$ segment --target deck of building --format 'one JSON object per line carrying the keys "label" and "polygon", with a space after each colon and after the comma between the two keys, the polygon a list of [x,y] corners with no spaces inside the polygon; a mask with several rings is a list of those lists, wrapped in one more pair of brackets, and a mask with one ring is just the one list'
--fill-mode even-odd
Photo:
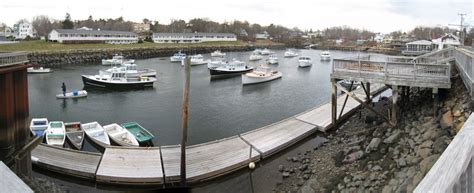
{"label": "deck of building", "polygon": [[0,189],[0,193],[11,193],[15,192],[28,193],[33,193],[33,190],[27,185],[12,171],[2,162],[0,162]]}
{"label": "deck of building", "polygon": [[[235,136],[205,143],[186,147],[186,170],[187,181],[191,183],[212,179],[246,167],[251,162],[257,162],[268,157],[309,136],[318,130],[325,131],[330,128],[331,113],[330,102],[281,121]],[[179,182],[180,178],[180,146],[176,145],[148,148],[106,147],[104,154],[91,153],[47,146],[48,145],[40,145],[31,152],[35,165],[49,170],[68,175],[94,180],[101,183],[118,184],[159,184]],[[348,116],[360,105],[354,100],[349,98],[342,116]],[[373,94],[377,94],[386,89],[385,85],[373,84],[371,88]],[[339,103],[343,104],[346,94],[338,96]],[[365,95],[361,89],[356,91],[360,97],[365,99]]]}

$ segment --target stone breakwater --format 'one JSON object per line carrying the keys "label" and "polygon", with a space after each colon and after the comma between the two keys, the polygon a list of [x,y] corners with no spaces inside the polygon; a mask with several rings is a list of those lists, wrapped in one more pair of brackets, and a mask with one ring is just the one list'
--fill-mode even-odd
{"label": "stone breakwater", "polygon": [[256,48],[262,48],[264,47],[274,49],[283,49],[284,45],[258,45],[254,46],[250,45],[238,45],[234,46],[200,46],[182,47],[152,48],[136,48],[114,49],[104,49],[82,50],[69,50],[53,52],[33,52],[28,54],[28,58],[32,64],[36,64],[47,67],[58,67],[66,65],[83,64],[100,64],[102,59],[110,58],[116,54],[120,54],[127,58],[139,59],[143,59],[157,57],[168,57],[181,50],[186,53],[191,54],[199,54],[210,53],[216,50],[220,50],[224,52],[231,52],[250,51]]}
{"label": "stone breakwater", "polygon": [[[437,108],[437,115],[433,116],[433,102],[430,89],[411,89],[410,98],[403,102],[399,123],[396,127],[391,127],[367,109],[363,109],[360,114],[356,114],[337,130],[332,132],[328,137],[328,142],[322,146],[313,148],[300,153],[295,157],[287,157],[288,162],[276,168],[281,172],[281,180],[275,187],[276,192],[287,191],[300,192],[412,192],[441,155],[456,134],[460,130],[472,111],[470,98],[460,78],[456,78],[451,89],[441,93],[440,102]],[[384,98],[374,105],[381,112],[387,112],[391,103],[389,98]]]}

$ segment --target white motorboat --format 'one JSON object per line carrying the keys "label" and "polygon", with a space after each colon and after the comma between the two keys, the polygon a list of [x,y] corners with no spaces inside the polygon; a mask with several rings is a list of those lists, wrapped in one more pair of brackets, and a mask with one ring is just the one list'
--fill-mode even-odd
{"label": "white motorboat", "polygon": [[110,146],[110,140],[103,127],[97,122],[93,122],[89,123],[81,124],[82,128],[89,139],[90,139],[95,143],[100,146],[104,148],[108,146]]}
{"label": "white motorboat", "polygon": [[220,51],[221,50],[217,50],[211,53],[211,57],[222,57],[226,55],[227,54]]}
{"label": "white motorboat", "polygon": [[308,67],[312,65],[312,62],[310,57],[306,56],[301,56],[301,58],[300,56],[298,60],[299,64],[299,67]]}
{"label": "white motorboat", "polygon": [[49,145],[58,146],[63,147],[66,137],[66,133],[64,123],[61,121],[50,121],[45,133],[46,143]]}
{"label": "white motorboat", "polygon": [[266,48],[261,51],[261,55],[269,55],[275,53],[271,51],[270,50]]}
{"label": "white motorboat", "polygon": [[261,49],[254,49],[256,50],[252,51],[252,53],[259,55],[261,55],[262,51]]}
{"label": "white motorboat", "polygon": [[242,75],[242,84],[245,85],[261,83],[266,82],[277,79],[282,77],[282,73],[278,71],[274,71],[269,68],[268,66],[264,65],[263,65],[250,72],[243,74]]}
{"label": "white motorboat", "polygon": [[290,50],[288,50],[284,53],[284,57],[289,58],[298,56],[298,54]]}
{"label": "white motorboat", "polygon": [[[192,66],[195,65],[200,65],[207,64],[211,61],[209,60],[204,60],[204,57],[200,54],[196,54],[198,55],[193,55],[190,57],[190,61]],[[184,62],[182,62],[182,65],[184,65]]]}
{"label": "white motorboat", "polygon": [[76,98],[86,97],[88,93],[87,92],[86,90],[80,90],[78,91],[68,92],[64,94],[57,94],[56,97],[57,99],[61,99]]}
{"label": "white motorboat", "polygon": [[114,71],[118,71],[126,73],[128,78],[137,78],[141,76],[146,77],[156,77],[156,73],[157,74],[155,69],[137,69],[137,65],[133,63],[126,63],[128,64],[123,64],[119,67],[113,67],[106,70],[106,71],[111,73]]}
{"label": "white motorboat", "polygon": [[208,67],[209,69],[214,68],[225,66],[229,63],[228,62],[223,60],[212,60],[214,61],[210,61],[208,64]]}
{"label": "white motorboat", "polygon": [[103,127],[111,140],[118,144],[122,146],[134,146],[138,148],[139,144],[137,140],[133,134],[129,131],[121,126],[115,123],[112,124],[108,125],[107,125]]}
{"label": "white motorboat", "polygon": [[271,54],[267,59],[267,63],[270,64],[278,64],[278,59],[277,55],[273,54]]}
{"label": "white motorboat", "polygon": [[30,129],[33,135],[38,136],[43,136],[45,131],[48,127],[49,126],[48,119],[46,118],[33,118],[30,123]]}
{"label": "white motorboat", "polygon": [[322,51],[320,54],[320,60],[325,61],[331,60],[331,55],[329,51]]}
{"label": "white motorboat", "polygon": [[133,75],[129,75],[128,73],[115,69],[110,72],[104,71],[100,71],[98,75],[82,75],[83,84],[93,86],[104,88],[113,89],[139,89],[148,87],[152,87],[157,78],[152,77],[148,77],[142,76],[137,77]]}
{"label": "white motorboat", "polygon": [[49,68],[37,67],[31,67],[27,68],[27,73],[49,73],[53,71]]}
{"label": "white motorboat", "polygon": [[259,54],[254,53],[256,52],[251,52],[253,53],[249,56],[249,61],[257,61],[263,59],[263,56]]}
{"label": "white motorboat", "polygon": [[170,61],[173,62],[181,62],[186,58],[186,54],[181,52],[180,50],[179,52],[174,54],[174,55],[170,57]]}
{"label": "white motorboat", "polygon": [[113,59],[102,59],[102,65],[120,65],[128,63],[133,63],[136,61],[132,59],[126,59],[121,55],[116,55],[111,58]]}
{"label": "white motorboat", "polygon": [[246,65],[245,62],[239,61],[235,59],[232,60],[234,61],[228,62],[224,62],[218,65],[208,65],[208,68],[211,76],[222,76],[239,75],[253,70],[253,67],[251,66]]}

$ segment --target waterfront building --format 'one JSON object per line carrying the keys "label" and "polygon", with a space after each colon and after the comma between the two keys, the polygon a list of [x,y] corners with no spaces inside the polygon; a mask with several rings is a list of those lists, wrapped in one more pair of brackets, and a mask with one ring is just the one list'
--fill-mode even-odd
{"label": "waterfront building", "polygon": [[259,33],[255,34],[255,38],[258,39],[269,39],[270,37],[270,36],[267,31],[262,32],[264,33]]}
{"label": "waterfront building", "polygon": [[27,22],[23,22],[25,23],[21,23],[16,26],[15,27],[15,39],[26,39],[27,37],[34,38],[37,36],[36,30],[33,28],[32,24],[31,24]]}
{"label": "waterfront building", "polygon": [[96,43],[119,44],[132,44],[138,42],[138,36],[136,33],[125,31],[121,31],[97,30],[93,30],[89,28],[81,28],[79,29],[54,29],[49,33],[48,38],[49,41],[63,43]]}
{"label": "waterfront building", "polygon": [[440,38],[434,39],[432,41],[434,48],[435,49],[441,50],[441,49],[453,46],[459,46],[461,45],[460,38],[456,36],[451,33],[447,33]]}
{"label": "waterfront building", "polygon": [[153,41],[156,43],[198,43],[203,42],[224,41],[237,41],[237,38],[235,34],[229,33],[154,33],[153,36]]}
{"label": "waterfront building", "polygon": [[417,40],[419,41],[415,41],[407,43],[404,50],[402,50],[402,54],[405,55],[416,56],[424,54],[431,52],[433,48],[432,44],[434,44],[430,41],[426,40]]}

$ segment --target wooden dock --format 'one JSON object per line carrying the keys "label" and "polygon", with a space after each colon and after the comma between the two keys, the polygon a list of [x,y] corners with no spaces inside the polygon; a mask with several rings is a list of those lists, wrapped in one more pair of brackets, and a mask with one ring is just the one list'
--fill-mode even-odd
{"label": "wooden dock", "polygon": [[[274,154],[309,136],[318,130],[325,131],[331,126],[331,104],[327,103],[289,118],[239,135],[218,140],[186,147],[187,181],[193,183],[209,180],[247,167],[250,162],[257,162]],[[180,146],[176,145],[148,148],[107,147],[103,154],[83,152],[53,147],[45,145],[40,145],[32,153],[32,158],[37,166],[68,175],[91,179],[101,183],[118,184],[155,184],[174,183],[180,181]],[[359,108],[359,103],[349,97],[342,116],[347,116]],[[382,92],[386,87],[380,84],[372,84],[371,88],[373,95]],[[365,95],[362,89],[355,91],[356,95],[365,100]],[[346,97],[346,94],[338,96],[338,104],[343,104]]]}
{"label": "wooden dock", "polygon": [[0,193],[14,193],[18,192],[25,193],[33,193],[33,190],[27,185],[14,173],[2,162],[0,162],[0,189]]}

